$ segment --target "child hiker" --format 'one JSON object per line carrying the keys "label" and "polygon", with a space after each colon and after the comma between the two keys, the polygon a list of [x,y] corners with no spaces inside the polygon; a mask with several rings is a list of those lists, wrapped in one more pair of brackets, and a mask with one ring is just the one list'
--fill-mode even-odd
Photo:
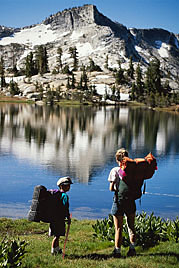
{"label": "child hiker", "polygon": [[[118,167],[112,169],[109,175],[108,180],[110,183],[110,188],[109,186],[110,191],[115,191],[114,195],[111,213],[113,215],[113,219],[115,228],[115,247],[113,252],[113,256],[119,258],[121,257],[122,234],[123,225],[123,221],[124,213],[126,216],[130,241],[130,245],[129,250],[127,254],[127,256],[134,256],[136,255],[135,246],[135,241],[136,237],[134,225],[135,219],[136,206],[135,201],[132,197],[133,196],[129,194],[131,189],[129,189],[130,187],[122,180],[123,178],[123,173],[124,173],[122,169]],[[128,157],[128,153],[123,147],[116,152],[116,161],[120,167],[120,162],[122,161],[123,157]]]}
{"label": "child hiker", "polygon": [[52,242],[51,251],[52,254],[58,254],[62,253],[62,249],[59,248],[59,240],[60,236],[65,236],[65,219],[67,219],[67,222],[69,226],[71,223],[70,215],[69,210],[69,198],[67,194],[66,194],[70,189],[72,182],[70,177],[62,177],[57,181],[57,185],[59,188],[61,195],[60,199],[61,199],[63,206],[62,205],[63,211],[60,211],[58,212],[63,214],[62,218],[55,222],[51,222],[49,228],[49,236],[54,236],[54,238]]}

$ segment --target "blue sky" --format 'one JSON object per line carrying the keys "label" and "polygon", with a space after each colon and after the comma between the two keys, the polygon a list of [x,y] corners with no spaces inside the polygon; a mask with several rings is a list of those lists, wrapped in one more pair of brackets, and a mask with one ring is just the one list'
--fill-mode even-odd
{"label": "blue sky", "polygon": [[179,13],[179,0],[85,0],[87,1],[81,0],[0,0],[0,25],[11,27],[21,27],[39,23],[50,15],[71,7],[77,6],[81,6],[85,4],[92,4],[96,5],[99,11],[114,21],[121,23],[127,27],[144,28],[162,28],[175,33],[179,33],[179,21],[178,17]]}

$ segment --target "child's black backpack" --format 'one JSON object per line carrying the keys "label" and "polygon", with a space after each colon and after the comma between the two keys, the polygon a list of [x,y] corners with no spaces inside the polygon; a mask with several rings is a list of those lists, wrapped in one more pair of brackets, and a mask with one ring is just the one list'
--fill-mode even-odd
{"label": "child's black backpack", "polygon": [[47,223],[54,222],[61,220],[65,218],[65,209],[63,203],[62,193],[58,190],[47,190],[46,187],[42,186],[43,185],[39,185],[34,187],[32,202],[30,209],[28,213],[28,217],[27,217],[29,221],[33,221],[38,222],[42,221]]}

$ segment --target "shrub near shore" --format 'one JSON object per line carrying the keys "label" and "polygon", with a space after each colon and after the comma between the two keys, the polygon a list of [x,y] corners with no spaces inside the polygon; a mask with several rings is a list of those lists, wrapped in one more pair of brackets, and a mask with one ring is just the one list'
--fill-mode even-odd
{"label": "shrub near shore", "polygon": [[[24,258],[20,261],[22,262],[22,267],[35,267],[33,268],[41,267],[45,267],[49,268],[54,267],[70,267],[71,265],[74,267],[113,267],[148,268],[146,267],[154,268],[179,267],[178,261],[179,257],[179,251],[178,244],[173,241],[159,242],[159,244],[148,249],[144,249],[140,246],[136,246],[137,256],[133,258],[126,258],[127,247],[122,247],[122,259],[114,259],[111,254],[114,246],[114,241],[102,240],[94,237],[94,230],[91,226],[97,224],[96,220],[80,220],[73,219],[70,230],[69,237],[66,247],[66,254],[64,260],[61,255],[57,256],[52,256],[50,252],[51,242],[52,238],[48,238],[48,224],[30,222],[24,219],[13,220],[4,218],[0,218],[0,237],[1,241],[6,238],[10,241],[14,240],[25,241],[27,244],[25,250]],[[64,237],[60,239],[60,245],[63,249]],[[15,268],[17,266],[3,266],[0,260],[0,267],[11,267]]]}
{"label": "shrub near shore", "polygon": [[[178,243],[179,239],[179,221],[178,217],[174,220],[168,220],[170,219],[165,220],[159,217],[154,216],[154,213],[151,213],[151,215],[146,215],[148,214],[143,212],[140,214],[136,215],[135,225],[136,233],[136,245],[141,247],[145,249],[152,247],[163,241],[172,241]],[[92,226],[95,232],[94,236],[99,238],[101,240],[106,240],[113,241],[115,232],[113,220],[112,215],[108,215],[108,219],[101,220],[97,220],[97,222]],[[128,247],[130,243],[128,235],[128,231],[127,226],[125,219],[124,220],[125,224],[123,230],[123,246]]]}

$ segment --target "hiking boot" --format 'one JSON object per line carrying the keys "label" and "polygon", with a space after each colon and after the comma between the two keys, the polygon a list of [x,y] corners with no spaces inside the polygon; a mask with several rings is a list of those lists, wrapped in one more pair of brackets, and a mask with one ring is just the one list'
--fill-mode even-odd
{"label": "hiking boot", "polygon": [[130,248],[128,252],[127,251],[127,256],[130,257],[136,256],[136,252],[134,248]]}
{"label": "hiking boot", "polygon": [[121,256],[120,250],[119,252],[116,248],[114,249],[112,254],[114,258],[120,258]]}
{"label": "hiking boot", "polygon": [[52,248],[51,251],[52,256],[53,255],[62,254],[62,249],[61,249],[58,247],[54,248]]}

